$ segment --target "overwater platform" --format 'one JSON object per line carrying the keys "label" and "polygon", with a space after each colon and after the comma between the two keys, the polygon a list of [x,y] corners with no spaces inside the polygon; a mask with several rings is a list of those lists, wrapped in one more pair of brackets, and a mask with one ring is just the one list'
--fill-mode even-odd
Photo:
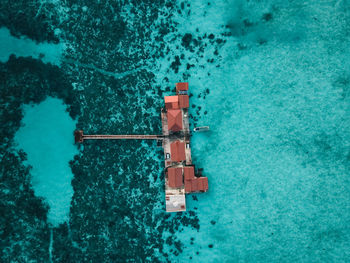
{"label": "overwater platform", "polygon": [[196,172],[195,167],[192,163],[190,143],[191,132],[189,126],[189,116],[188,109],[189,107],[188,82],[176,83],[176,94],[172,96],[164,96],[165,107],[161,109],[162,135],[85,135],[82,130],[77,130],[74,134],[76,143],[81,143],[85,140],[116,139],[124,139],[157,140],[162,142],[162,146],[164,150],[165,193],[166,209],[167,212],[177,212],[186,211],[186,193],[206,192],[208,189],[208,178],[201,176],[201,173]]}

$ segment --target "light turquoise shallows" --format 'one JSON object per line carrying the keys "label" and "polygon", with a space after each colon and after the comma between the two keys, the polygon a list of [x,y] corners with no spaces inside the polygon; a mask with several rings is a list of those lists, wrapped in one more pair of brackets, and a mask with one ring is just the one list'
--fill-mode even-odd
{"label": "light turquoise shallows", "polygon": [[71,182],[73,176],[69,166],[69,162],[78,152],[74,144],[73,132],[77,123],[70,118],[65,106],[61,100],[49,97],[45,101],[38,105],[33,106],[29,105],[24,105],[24,117],[22,120],[22,126],[15,136],[15,140],[18,144],[18,148],[24,149],[28,156],[28,162],[33,168],[31,171],[33,187],[36,195],[44,197],[50,207],[48,215],[48,221],[55,226],[67,220],[69,215],[70,202],[73,194]]}
{"label": "light turquoise shallows", "polygon": [[61,55],[65,48],[65,46],[63,43],[55,44],[45,42],[37,44],[32,40],[24,37],[18,38],[12,36],[7,28],[3,27],[0,30],[0,62],[6,62],[11,54],[14,54],[18,57],[27,57],[40,58],[45,63],[50,63],[56,65],[60,65],[60,61]]}
{"label": "light turquoise shallows", "polygon": [[[198,201],[187,195],[187,209],[195,210],[200,220],[200,230],[185,229],[176,233],[185,245],[182,255],[170,259],[175,262],[349,262],[350,254],[350,205],[350,149],[349,78],[350,44],[347,23],[349,12],[344,1],[332,2],[308,1],[304,3],[283,1],[216,1],[210,3],[200,1],[191,1],[190,17],[179,15],[177,28],[181,34],[191,33],[194,37],[201,36],[208,46],[202,58],[187,51],[177,50],[181,40],[169,48],[176,56],[183,56],[197,66],[188,70],[184,62],[179,68],[179,73],[170,74],[165,71],[160,77],[169,77],[171,84],[182,80],[182,73],[190,74],[190,91],[193,95],[190,100],[190,113],[195,116],[201,107],[197,126],[210,125],[210,132],[194,134],[191,139],[192,157],[196,166],[205,168],[203,174],[209,178],[209,192],[197,195]],[[219,47],[217,57],[211,41],[202,36],[212,34],[217,39],[228,40]],[[170,68],[171,58],[158,63],[164,68]],[[226,28],[228,24],[232,35],[226,38],[223,34]],[[273,18],[268,21],[263,19],[268,13]],[[211,92],[203,99],[206,88]]]}

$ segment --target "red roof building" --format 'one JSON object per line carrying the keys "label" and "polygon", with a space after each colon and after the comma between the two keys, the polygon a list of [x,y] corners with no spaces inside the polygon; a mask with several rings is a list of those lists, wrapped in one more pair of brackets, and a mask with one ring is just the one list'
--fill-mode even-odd
{"label": "red roof building", "polygon": [[194,170],[194,166],[186,166],[182,169],[184,169],[184,176],[185,192],[188,193],[197,192],[201,191],[202,192],[206,192],[208,189],[208,178],[206,177],[198,177],[200,178],[195,177]]}
{"label": "red roof building", "polygon": [[188,108],[189,106],[189,96],[187,95],[177,95],[175,96],[166,96],[164,97],[166,110],[167,109],[171,109]]}
{"label": "red roof building", "polygon": [[185,192],[187,193],[191,193],[191,188],[192,190],[191,185],[191,180],[185,180]]}
{"label": "red roof building", "polygon": [[208,190],[208,178],[206,177],[201,177],[197,179],[198,181],[198,189],[199,191],[203,191],[204,192]]}
{"label": "red roof building", "polygon": [[167,109],[179,109],[179,97],[177,96],[166,96],[164,97],[165,103],[166,110]]}
{"label": "red roof building", "polygon": [[188,82],[179,82],[181,83],[176,83],[176,89],[177,93],[179,91],[187,91],[189,87]]}
{"label": "red roof building", "polygon": [[185,166],[184,169],[185,188],[185,192],[188,193],[190,193],[192,190],[191,183],[192,185],[191,180],[195,178],[194,171],[194,166]]}
{"label": "red roof building", "polygon": [[194,170],[194,166],[185,166],[184,169],[184,174],[185,180],[190,180],[194,178],[195,177]]}
{"label": "red roof building", "polygon": [[182,114],[181,110],[175,110],[169,109],[167,112],[168,130],[171,131],[178,131],[182,130],[183,126],[183,123]]}
{"label": "red roof building", "polygon": [[189,96],[187,95],[178,95],[179,99],[179,107],[182,108],[188,108],[189,106]]}
{"label": "red roof building", "polygon": [[198,180],[199,179],[195,178],[191,180],[191,192],[197,192],[199,190],[198,187]]}
{"label": "red roof building", "polygon": [[184,142],[176,141],[170,144],[171,160],[177,162],[183,161],[186,160],[185,148],[185,144]]}
{"label": "red roof building", "polygon": [[169,187],[177,188],[182,186],[183,184],[183,180],[182,167],[175,167],[177,168],[171,167],[173,168],[168,168],[168,183]]}

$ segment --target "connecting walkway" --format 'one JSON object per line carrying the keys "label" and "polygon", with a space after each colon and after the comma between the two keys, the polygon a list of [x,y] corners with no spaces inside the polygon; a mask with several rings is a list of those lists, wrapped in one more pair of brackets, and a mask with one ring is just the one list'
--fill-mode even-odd
{"label": "connecting walkway", "polygon": [[114,140],[123,139],[130,139],[149,140],[163,140],[165,136],[163,135],[85,135],[82,130],[77,130],[79,131],[75,131],[74,136],[75,136],[75,140],[76,144],[77,142],[81,143],[85,140],[91,140],[110,139]]}
{"label": "connecting walkway", "polygon": [[156,140],[163,139],[163,135],[83,135],[83,140],[90,139],[142,139],[140,140],[147,139]]}

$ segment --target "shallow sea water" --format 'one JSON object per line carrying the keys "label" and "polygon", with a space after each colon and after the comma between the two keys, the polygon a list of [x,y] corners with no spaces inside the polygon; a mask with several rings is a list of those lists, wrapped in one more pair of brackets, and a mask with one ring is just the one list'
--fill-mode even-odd
{"label": "shallow sea water", "polygon": [[[204,174],[209,177],[209,193],[197,195],[198,202],[187,196],[188,209],[196,209],[200,220],[200,231],[185,228],[178,235],[186,244],[180,263],[190,259],[194,262],[222,262],[323,262],[328,261],[345,262],[349,260],[350,230],[347,225],[350,218],[349,141],[349,84],[339,85],[339,79],[349,78],[349,36],[344,28],[346,21],[342,16],[349,6],[343,1],[332,4],[319,1],[299,4],[272,1],[246,3],[242,1],[215,2],[191,1],[190,16],[177,18],[179,31],[184,34],[202,35],[209,32],[218,37],[224,30],[223,25],[227,22],[233,35],[220,49],[221,58],[217,60],[210,51],[202,59],[189,54],[191,60],[204,68],[187,70],[183,64],[178,73],[190,72],[190,90],[194,95],[189,102],[203,108],[198,125],[210,125],[210,132],[192,135],[192,151],[194,163],[204,168]],[[240,24],[251,23],[246,32],[238,32]],[[171,47],[174,55],[181,55],[182,50],[176,53],[176,41]],[[263,21],[264,14],[270,14],[273,18],[270,22]],[[178,74],[169,77],[171,82],[180,81]],[[167,61],[163,61],[159,68],[168,68]],[[204,101],[203,96],[207,88],[211,91]],[[206,61],[214,57],[216,61],[213,65]],[[244,52],[236,51],[239,45]]]}
{"label": "shallow sea water", "polygon": [[17,38],[11,35],[8,29],[4,27],[0,27],[0,62],[6,62],[11,54],[23,57],[27,57],[40,58],[43,62],[47,63],[51,63],[55,65],[60,65],[61,61],[60,62],[61,56],[65,48],[65,45],[61,43],[60,44],[44,43],[36,43],[32,40],[25,37]]}
{"label": "shallow sea water", "polygon": [[24,150],[27,154],[27,164],[31,166],[32,183],[34,190],[36,196],[43,197],[49,206],[48,218],[48,222],[57,227],[58,225],[68,221],[71,200],[73,193],[71,182],[73,175],[69,163],[78,152],[74,144],[74,138],[72,137],[76,124],[69,116],[64,105],[60,99],[48,98],[38,105],[25,105],[23,110],[24,114],[22,121],[22,126],[16,134],[15,141],[18,145],[17,147]]}
{"label": "shallow sea water", "polygon": [[[350,254],[350,118],[350,4],[348,0],[332,1],[194,1],[175,3],[178,12],[168,13],[168,6],[160,10],[156,22],[143,30],[151,35],[151,41],[140,49],[121,50],[140,64],[134,65],[132,59],[113,64],[109,59],[119,47],[105,45],[111,49],[99,53],[96,44],[113,42],[95,29],[92,38],[84,38],[88,30],[84,28],[82,36],[69,32],[63,42],[68,44],[69,50],[62,44],[35,43],[27,38],[13,38],[5,27],[0,29],[1,47],[0,62],[6,62],[10,54],[27,57],[40,58],[44,62],[61,66],[62,62],[79,100],[82,113],[78,122],[71,119],[60,99],[49,98],[37,105],[23,105],[23,119],[15,137],[16,147],[25,151],[28,159],[24,164],[33,166],[30,174],[35,195],[42,196],[49,205],[48,220],[52,233],[41,238],[49,243],[49,260],[65,263],[66,258],[84,262],[123,262],[119,255],[132,255],[128,262],[138,262],[142,256],[126,252],[119,242],[135,244],[135,253],[143,254],[140,248],[152,250],[160,262],[350,262]],[[77,127],[93,132],[125,132],[128,123],[134,133],[149,129],[148,123],[135,124],[138,109],[151,118],[156,119],[160,96],[171,94],[175,83],[180,81],[189,81],[191,95],[190,101],[191,126],[210,125],[210,132],[193,134],[191,142],[193,160],[196,166],[204,169],[204,175],[209,178],[209,192],[187,196],[187,214],[193,213],[199,218],[199,229],[176,222],[180,226],[175,235],[181,243],[181,253],[175,253],[174,244],[166,239],[173,236],[168,229],[158,230],[165,203],[161,179],[161,170],[154,172],[162,161],[154,144],[140,143],[140,153],[147,161],[141,161],[122,143],[113,146],[108,143],[94,144],[78,149],[74,146],[72,132]],[[63,22],[68,16],[76,33],[93,10],[83,1],[66,5],[53,1]],[[159,189],[160,202],[151,204],[151,223],[138,217],[137,213],[144,213],[145,208],[140,206],[143,190],[132,181],[144,175],[153,192]],[[141,75],[140,69],[155,73],[151,89],[141,94],[143,86],[129,87],[128,75]],[[164,21],[172,21],[164,38],[165,46],[157,47],[156,34]],[[146,240],[159,230],[164,247],[167,257]],[[135,15],[133,2],[123,6],[124,21],[131,21],[127,28],[131,30]],[[129,113],[127,105],[119,105],[119,99],[142,105]],[[75,175],[68,164],[80,152],[80,160],[75,162]],[[105,22],[98,12],[94,16],[95,26]],[[150,56],[160,50],[167,50],[163,56]],[[114,250],[115,258],[100,253]],[[73,178],[77,190],[74,194],[71,182]],[[120,87],[118,81],[125,78],[126,82]],[[126,88],[135,88],[135,92],[127,93]],[[97,220],[91,213],[105,217]],[[135,234],[135,228],[147,233]],[[151,98],[151,103],[145,102],[144,97]],[[99,119],[99,123],[91,123],[91,119]],[[135,209],[134,213],[126,210],[122,208]],[[169,220],[177,220],[173,213]],[[151,262],[153,258],[147,257],[145,262]],[[122,222],[120,226],[114,226],[115,222]],[[121,195],[131,196],[124,200]],[[119,147],[126,152],[119,153]],[[97,158],[90,161],[85,158]]]}

